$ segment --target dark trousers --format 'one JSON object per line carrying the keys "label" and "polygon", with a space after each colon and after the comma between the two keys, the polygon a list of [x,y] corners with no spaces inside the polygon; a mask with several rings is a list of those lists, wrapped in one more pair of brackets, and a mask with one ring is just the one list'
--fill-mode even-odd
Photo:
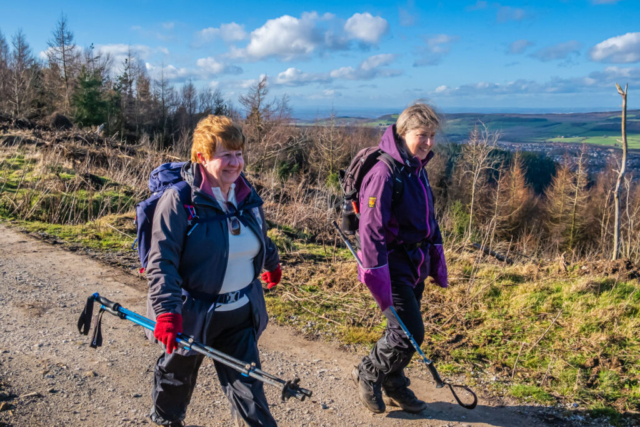
{"label": "dark trousers", "polygon": [[[163,353],[156,365],[152,395],[154,407],[151,419],[158,424],[167,425],[174,421],[184,420],[197,378],[199,368],[204,358],[202,355],[182,356],[174,352],[170,355]],[[251,318],[250,303],[236,310],[225,312],[210,312],[207,324],[211,326],[206,333],[206,345],[248,363],[254,362],[259,369],[260,363],[255,333]],[[277,426],[269,410],[262,382],[244,376],[239,372],[214,361],[218,377],[223,390],[229,400],[234,418],[243,420],[248,426]]]}
{"label": "dark trousers", "polygon": [[[376,343],[369,355],[365,356],[359,366],[360,378],[370,383],[382,384],[386,390],[406,387],[407,383],[403,370],[410,362],[415,350],[391,310],[387,309],[383,313],[387,319],[387,325],[384,336]],[[423,320],[420,310],[420,304],[425,284],[421,282],[413,288],[409,285],[392,283],[392,289],[393,305],[400,318],[420,346],[423,342],[425,333]]]}

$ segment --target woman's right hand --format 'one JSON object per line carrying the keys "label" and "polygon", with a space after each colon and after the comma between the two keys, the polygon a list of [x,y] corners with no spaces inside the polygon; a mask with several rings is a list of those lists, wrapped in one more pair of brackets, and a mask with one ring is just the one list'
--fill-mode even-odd
{"label": "woman's right hand", "polygon": [[171,354],[178,346],[176,341],[178,334],[182,333],[182,318],[181,314],[175,313],[165,313],[158,316],[156,320],[156,325],[154,331],[154,337],[165,345],[167,353]]}

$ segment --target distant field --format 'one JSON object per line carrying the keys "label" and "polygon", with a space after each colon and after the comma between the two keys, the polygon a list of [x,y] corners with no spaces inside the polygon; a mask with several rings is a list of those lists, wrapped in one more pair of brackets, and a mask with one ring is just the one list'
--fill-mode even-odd
{"label": "distant field", "polygon": [[[566,143],[591,144],[606,146],[612,146],[621,148],[621,144],[618,142],[621,137],[576,137],[568,138],[558,137],[545,140],[545,141],[552,142]],[[640,136],[627,137],[628,141],[628,145],[629,149],[640,149]]]}
{"label": "distant field", "polygon": [[[595,113],[553,114],[450,114],[445,116],[443,131],[447,140],[457,142],[466,140],[475,126],[485,127],[491,131],[500,132],[502,141],[529,143],[536,142],[585,143],[606,146],[622,146],[617,140],[621,138],[621,115],[614,112],[599,112]],[[355,125],[380,128],[384,128],[396,122],[398,114],[382,116],[376,119],[370,119],[355,117],[336,117],[335,122],[340,125]],[[627,132],[630,149],[640,149],[640,110],[633,110],[628,112],[627,119]],[[320,125],[329,124],[327,120],[315,122]]]}

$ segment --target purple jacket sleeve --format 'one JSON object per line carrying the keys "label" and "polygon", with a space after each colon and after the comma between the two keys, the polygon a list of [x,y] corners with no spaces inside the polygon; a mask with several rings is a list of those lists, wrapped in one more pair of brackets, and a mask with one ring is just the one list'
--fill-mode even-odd
{"label": "purple jacket sleeve", "polygon": [[361,187],[360,196],[360,216],[359,231],[361,243],[360,257],[364,268],[358,268],[358,279],[367,286],[382,311],[386,309],[392,305],[391,284],[388,262],[388,255],[386,237],[391,216],[391,201],[393,190],[393,184],[387,168],[381,161],[365,177]]}
{"label": "purple jacket sleeve", "polygon": [[436,284],[443,288],[448,288],[448,274],[444,251],[442,244],[433,244],[429,246],[430,264],[430,276],[435,280]]}

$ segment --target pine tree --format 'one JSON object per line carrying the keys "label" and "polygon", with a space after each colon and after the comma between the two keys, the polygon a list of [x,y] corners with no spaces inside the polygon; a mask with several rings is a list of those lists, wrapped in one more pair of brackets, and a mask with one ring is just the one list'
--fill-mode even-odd
{"label": "pine tree", "polygon": [[78,87],[74,93],[72,99],[75,112],[74,118],[76,123],[80,126],[85,126],[100,125],[106,121],[107,111],[107,102],[103,99],[102,92],[103,80],[98,72],[91,72],[83,67],[78,78]]}

